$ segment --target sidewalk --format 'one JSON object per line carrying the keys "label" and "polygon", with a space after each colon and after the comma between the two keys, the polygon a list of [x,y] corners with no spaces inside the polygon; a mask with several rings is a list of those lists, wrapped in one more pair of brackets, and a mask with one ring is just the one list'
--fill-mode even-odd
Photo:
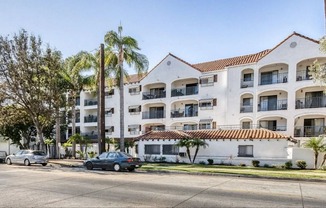
{"label": "sidewalk", "polygon": [[49,159],[49,164],[52,164],[59,165],[63,167],[83,167],[83,161],[85,160],[75,159]]}

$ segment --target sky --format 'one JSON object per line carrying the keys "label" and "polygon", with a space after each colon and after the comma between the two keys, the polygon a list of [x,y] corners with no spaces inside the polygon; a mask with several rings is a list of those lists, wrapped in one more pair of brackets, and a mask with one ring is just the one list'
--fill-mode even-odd
{"label": "sky", "polygon": [[94,52],[104,41],[105,34],[112,29],[116,31],[119,25],[123,25],[123,35],[133,37],[138,41],[142,54],[146,55],[149,61],[149,70],[159,63],[165,56],[171,53],[192,64],[254,53],[267,49],[271,49],[295,31],[301,34],[317,40],[325,35],[324,0],[45,0],[0,0],[0,36],[12,35],[22,29],[42,38],[43,42],[62,52],[64,59],[81,51]]}

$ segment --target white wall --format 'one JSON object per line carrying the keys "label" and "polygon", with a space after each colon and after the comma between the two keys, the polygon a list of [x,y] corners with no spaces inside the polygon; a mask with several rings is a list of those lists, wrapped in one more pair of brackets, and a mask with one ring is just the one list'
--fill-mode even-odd
{"label": "white wall", "polygon": [[[312,149],[304,148],[292,147],[294,148],[289,148],[292,159],[293,167],[297,167],[295,164],[297,160],[302,160],[306,161],[307,165],[307,168],[314,168],[314,153]],[[318,159],[317,168],[319,167],[323,159],[324,153],[320,153]]]}

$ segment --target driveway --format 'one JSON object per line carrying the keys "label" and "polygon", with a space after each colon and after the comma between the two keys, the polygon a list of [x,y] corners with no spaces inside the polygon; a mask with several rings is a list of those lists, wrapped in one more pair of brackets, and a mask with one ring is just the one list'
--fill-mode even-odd
{"label": "driveway", "polygon": [[326,201],[326,184],[322,183],[257,179],[230,177],[177,174],[168,173],[160,174],[137,172],[90,171],[80,168],[66,168],[55,166],[32,166],[28,167],[16,165],[9,166],[0,164],[0,207],[249,207],[325,207]]}

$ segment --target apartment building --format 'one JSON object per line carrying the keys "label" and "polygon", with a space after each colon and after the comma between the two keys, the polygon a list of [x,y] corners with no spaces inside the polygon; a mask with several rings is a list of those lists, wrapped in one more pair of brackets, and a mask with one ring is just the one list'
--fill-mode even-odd
{"label": "apartment building", "polygon": [[[323,134],[325,129],[326,105],[326,98],[324,94],[324,88],[314,82],[308,74],[309,68],[316,59],[322,63],[326,63],[326,54],[320,53],[318,41],[294,32],[273,48],[253,54],[235,57],[196,64],[191,64],[170,53],[145,76],[139,77],[133,74],[126,83],[124,88],[125,104],[125,138],[133,138],[152,130],[188,130],[211,129],[240,129],[263,128],[287,135],[300,140]],[[94,92],[85,91],[80,94],[77,104],[78,112],[76,120],[77,131],[94,139],[97,139],[97,98]],[[106,91],[106,136],[119,139],[119,89],[112,89]]]}

